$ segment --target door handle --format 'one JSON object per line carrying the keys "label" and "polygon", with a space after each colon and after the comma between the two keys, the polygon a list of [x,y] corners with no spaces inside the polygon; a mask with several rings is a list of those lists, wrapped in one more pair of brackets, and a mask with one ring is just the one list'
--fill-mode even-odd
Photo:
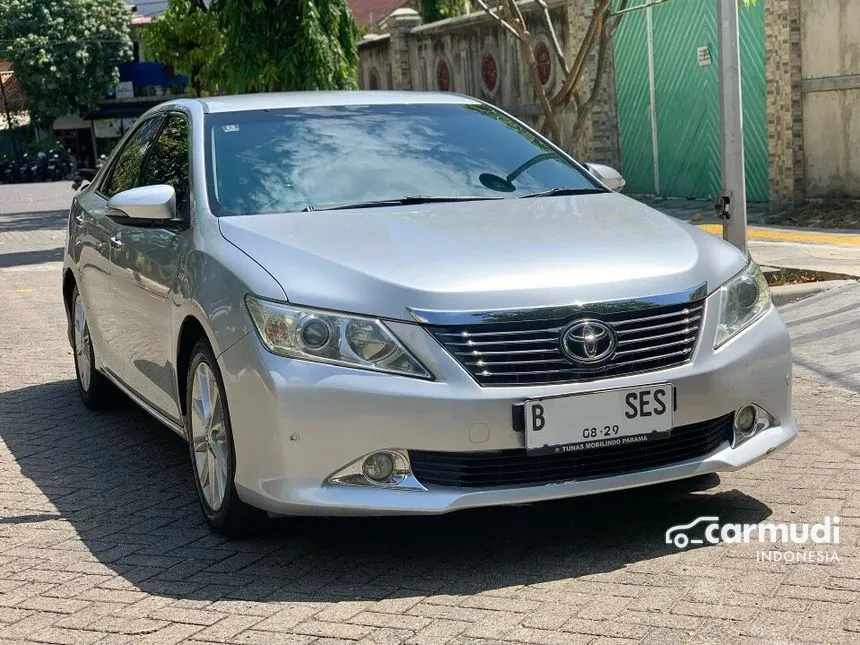
{"label": "door handle", "polygon": [[118,249],[122,247],[123,243],[117,234],[109,239],[110,243],[113,248]]}

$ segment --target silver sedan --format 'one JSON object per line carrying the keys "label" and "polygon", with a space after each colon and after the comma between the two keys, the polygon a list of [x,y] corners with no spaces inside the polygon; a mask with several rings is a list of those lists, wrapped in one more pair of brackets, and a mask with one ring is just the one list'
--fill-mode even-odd
{"label": "silver sedan", "polygon": [[741,468],[787,444],[797,433],[790,406],[790,340],[759,268],[733,246],[617,193],[624,181],[610,167],[580,164],[516,119],[476,99],[449,94],[355,92],[252,95],[166,102],[142,116],[90,184],[76,194],[70,212],[62,285],[80,392],[86,405],[98,409],[121,391],[187,441],[200,505],[214,531],[245,534],[276,515],[431,514],[489,505],[519,504],[639,486]]}

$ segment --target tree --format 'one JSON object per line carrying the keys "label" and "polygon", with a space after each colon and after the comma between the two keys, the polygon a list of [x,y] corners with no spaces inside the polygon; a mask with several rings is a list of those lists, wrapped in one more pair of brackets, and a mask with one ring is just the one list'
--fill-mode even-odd
{"label": "tree", "polygon": [[[666,2],[669,0],[644,0],[631,6],[628,0],[567,0],[579,2],[591,2],[594,6],[584,38],[572,59],[565,54],[552,22],[546,0],[534,0],[540,11],[540,18],[549,36],[552,52],[563,72],[563,84],[557,92],[542,85],[532,36],[516,0],[474,0],[477,5],[518,41],[529,73],[529,80],[543,112],[538,129],[560,146],[565,146],[570,138],[561,127],[561,119],[572,103],[576,111],[572,139],[579,139],[599,92],[609,56],[612,36],[621,19],[629,13]],[[588,87],[584,87],[589,62],[595,52],[597,58],[593,77]],[[756,4],[757,0],[738,0],[738,4],[749,6]]]}
{"label": "tree", "polygon": [[55,117],[92,108],[119,79],[117,65],[130,58],[132,49],[128,26],[130,15],[127,5],[121,0],[1,0],[0,5],[0,40],[3,56],[11,62],[27,98],[31,117],[39,126],[49,127]]}
{"label": "tree", "polygon": [[424,24],[462,15],[466,13],[469,5],[468,0],[421,0],[421,13]]}
{"label": "tree", "polygon": [[197,97],[205,90],[212,92],[218,85],[218,65],[225,48],[225,38],[217,18],[213,13],[201,10],[190,0],[170,0],[167,10],[163,16],[141,30],[141,39],[149,57],[172,65],[177,72],[187,75]]}
{"label": "tree", "polygon": [[225,50],[222,58],[223,80],[227,90],[238,93],[266,91],[301,90],[353,89],[357,87],[357,27],[345,0],[211,0],[195,0],[197,4],[210,5],[225,35]]}

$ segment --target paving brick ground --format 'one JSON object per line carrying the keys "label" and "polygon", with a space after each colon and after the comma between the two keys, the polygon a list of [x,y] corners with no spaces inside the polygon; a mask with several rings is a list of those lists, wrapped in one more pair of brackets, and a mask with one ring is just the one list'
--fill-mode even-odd
{"label": "paving brick ground", "polygon": [[[857,378],[860,350],[860,289],[848,287],[793,305],[785,312],[797,342],[798,364],[794,385],[801,435],[788,449],[739,473],[722,475],[708,491],[692,492],[673,486],[526,507],[469,512],[434,518],[285,520],[265,539],[232,541],[209,534],[198,513],[184,446],[179,439],[130,405],[101,415],[84,410],[77,396],[60,301],[57,253],[62,244],[63,207],[71,194],[66,184],[0,189],[0,643],[149,643],[210,642],[244,644],[371,643],[541,644],[808,643],[860,643],[860,397]],[[839,514],[842,524],[837,563],[817,564],[757,562],[757,545],[710,545],[681,552],[662,542],[666,527],[712,514],[732,522],[818,522],[827,514]]]}

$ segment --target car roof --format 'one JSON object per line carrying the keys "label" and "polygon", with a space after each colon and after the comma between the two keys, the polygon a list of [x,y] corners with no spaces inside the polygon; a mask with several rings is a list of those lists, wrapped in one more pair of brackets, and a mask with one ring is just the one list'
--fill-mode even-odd
{"label": "car roof", "polygon": [[292,92],[249,94],[211,97],[196,99],[203,104],[205,112],[214,113],[285,108],[328,107],[356,105],[449,104],[479,104],[474,98],[448,92],[421,92],[357,91],[320,91],[318,92]]}

